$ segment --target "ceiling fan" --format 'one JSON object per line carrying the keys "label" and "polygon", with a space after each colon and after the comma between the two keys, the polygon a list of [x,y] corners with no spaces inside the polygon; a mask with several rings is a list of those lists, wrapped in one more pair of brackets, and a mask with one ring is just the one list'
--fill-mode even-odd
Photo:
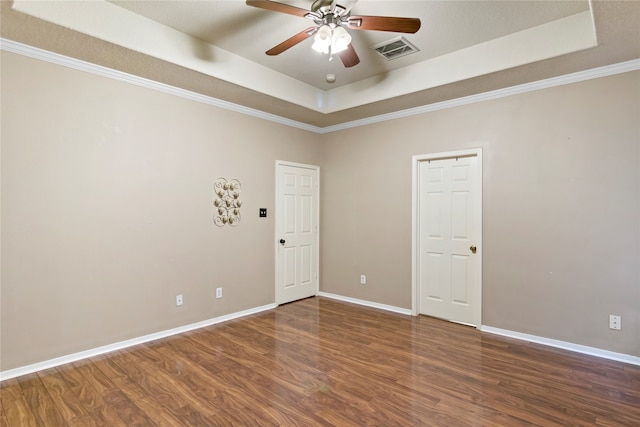
{"label": "ceiling fan", "polygon": [[306,29],[277,45],[266,52],[267,55],[277,55],[305,40],[315,35],[312,48],[317,51],[330,54],[330,60],[333,59],[333,54],[338,54],[345,67],[352,67],[358,64],[360,60],[351,43],[351,35],[346,31],[345,27],[352,30],[370,30],[407,33],[414,33],[418,31],[421,25],[420,19],[416,18],[376,16],[354,16],[350,14],[351,9],[357,0],[351,0],[348,8],[337,3],[338,0],[314,0],[310,10],[268,0],[246,0],[247,5],[267,10],[299,16],[314,21],[315,26]]}

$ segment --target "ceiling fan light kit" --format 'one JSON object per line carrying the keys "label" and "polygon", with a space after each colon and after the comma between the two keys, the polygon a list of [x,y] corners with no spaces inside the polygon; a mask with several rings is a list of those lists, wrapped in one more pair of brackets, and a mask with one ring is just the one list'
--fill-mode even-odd
{"label": "ceiling fan light kit", "polygon": [[356,65],[361,61],[351,43],[352,37],[344,27],[353,30],[369,30],[408,33],[416,33],[422,24],[418,18],[387,17],[381,16],[351,16],[350,11],[355,1],[351,1],[350,8],[337,4],[337,0],[317,0],[313,2],[310,10],[268,0],[246,0],[247,5],[263,9],[297,16],[312,20],[316,25],[293,36],[281,43],[266,52],[267,55],[277,55],[285,51],[310,37],[314,36],[313,50],[330,55],[329,60],[333,59],[333,54],[338,53],[344,66],[348,68]]}
{"label": "ceiling fan light kit", "polygon": [[322,25],[316,33],[312,47],[315,51],[327,54],[332,54],[341,52],[347,49],[352,40],[351,36],[343,27],[339,26],[332,27],[331,25]]}

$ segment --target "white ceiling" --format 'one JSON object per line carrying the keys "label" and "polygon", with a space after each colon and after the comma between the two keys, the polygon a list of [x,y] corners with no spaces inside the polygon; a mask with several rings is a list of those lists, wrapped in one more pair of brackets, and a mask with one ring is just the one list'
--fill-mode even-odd
{"label": "white ceiling", "polygon": [[[358,0],[350,13],[356,15],[416,17],[423,23],[418,33],[403,35],[421,51],[389,62],[380,57],[369,47],[401,35],[396,33],[350,30],[355,48],[361,60],[360,64],[346,70],[338,57],[333,61],[311,49],[312,40],[307,40],[276,56],[267,56],[264,52],[284,40],[315,24],[307,19],[247,6],[243,0],[210,1],[200,0],[143,1],[95,0],[15,0],[2,2],[2,37],[105,66],[316,126],[325,126],[528,82],[640,57],[640,2],[632,1],[443,1]],[[312,0],[282,2],[301,8],[310,9]],[[335,84],[326,83],[325,76],[329,73],[337,75]]]}
{"label": "white ceiling", "polygon": [[[312,39],[308,39],[278,56],[273,57],[265,55],[265,51],[297,33],[315,24],[310,20],[290,15],[258,9],[246,5],[243,0],[229,1],[124,1],[114,0],[110,2],[130,11],[207,42],[254,62],[324,90],[351,83],[430,59],[575,14],[589,10],[589,1],[401,1],[349,0],[343,3],[355,3],[351,11],[353,15],[397,16],[420,18],[423,27],[415,34],[408,34],[404,37],[419,49],[418,53],[391,61],[386,60],[373,52],[371,46],[394,38],[402,34],[376,31],[351,31],[354,46],[362,62],[351,69],[346,69],[338,59],[329,62],[328,57],[311,50]],[[282,1],[287,4],[309,10],[312,1]],[[335,74],[338,78],[334,84],[326,83],[325,76],[329,73]]]}

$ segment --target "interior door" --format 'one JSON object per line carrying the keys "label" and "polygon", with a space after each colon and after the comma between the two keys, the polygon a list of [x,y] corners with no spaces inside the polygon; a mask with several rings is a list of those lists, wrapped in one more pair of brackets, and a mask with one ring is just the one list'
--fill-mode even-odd
{"label": "interior door", "polygon": [[315,166],[278,162],[276,166],[277,183],[276,242],[276,303],[281,304],[316,295],[319,290],[318,267],[319,245],[318,229],[319,207],[319,185],[318,180],[319,168]]}
{"label": "interior door", "polygon": [[419,223],[418,232],[419,246],[418,277],[420,313],[461,323],[478,326],[480,322],[480,312],[481,296],[480,288],[481,268],[479,252],[480,206],[478,183],[478,156],[469,156],[423,161],[419,162]]}

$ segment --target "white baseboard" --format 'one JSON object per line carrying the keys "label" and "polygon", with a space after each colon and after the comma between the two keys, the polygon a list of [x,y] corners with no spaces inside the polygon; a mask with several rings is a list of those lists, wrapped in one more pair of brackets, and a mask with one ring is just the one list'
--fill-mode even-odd
{"label": "white baseboard", "polygon": [[[111,344],[88,350],[9,370],[0,372],[0,382],[13,378],[84,359],[182,333],[269,310],[276,308],[276,303],[250,309],[163,331]],[[557,340],[483,325],[479,329],[484,332],[536,343],[598,357],[640,366],[640,357],[610,351]],[[384,304],[323,292],[319,292],[319,296],[411,316],[411,310]]]}
{"label": "white baseboard", "polygon": [[401,314],[408,315],[412,314],[411,310],[389,305],[358,299],[339,295],[325,292],[319,292],[318,296],[329,298],[333,299],[365,306],[384,310]]}
{"label": "white baseboard", "polygon": [[640,357],[586,346],[558,340],[532,335],[482,325],[480,331],[484,332],[536,343],[589,355],[611,360],[617,361],[640,366]]}
{"label": "white baseboard", "polygon": [[[640,357],[586,346],[523,333],[482,325],[479,329],[480,331],[531,342],[546,345],[552,347],[559,348],[579,353],[640,366]],[[376,308],[407,315],[412,315],[411,310],[383,304],[352,298],[330,293],[321,292],[317,295],[324,297],[352,303],[364,306]]]}
{"label": "white baseboard", "polygon": [[77,361],[99,355],[163,338],[235,319],[276,308],[277,304],[270,304],[226,315],[199,322],[143,336],[115,343],[76,353],[21,367],[0,372],[0,382],[9,379]]}

